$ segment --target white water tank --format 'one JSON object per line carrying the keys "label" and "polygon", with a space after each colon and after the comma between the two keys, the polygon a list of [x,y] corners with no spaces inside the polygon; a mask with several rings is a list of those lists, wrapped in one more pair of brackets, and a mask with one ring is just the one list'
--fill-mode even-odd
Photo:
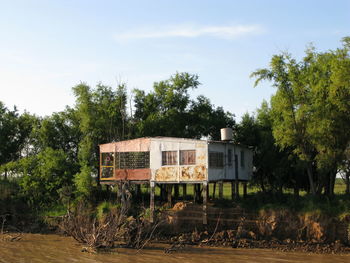
{"label": "white water tank", "polygon": [[219,131],[221,131],[221,140],[224,141],[229,141],[233,139],[233,132],[232,128],[223,128]]}

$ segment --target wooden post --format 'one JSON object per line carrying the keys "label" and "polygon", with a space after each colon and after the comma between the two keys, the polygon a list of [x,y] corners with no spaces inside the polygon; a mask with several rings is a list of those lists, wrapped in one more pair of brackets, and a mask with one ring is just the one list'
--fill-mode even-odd
{"label": "wooden post", "polygon": [[209,199],[209,183],[206,183],[206,198],[208,202]]}
{"label": "wooden post", "polygon": [[140,199],[141,195],[141,185],[140,184],[136,184],[136,186],[134,187],[136,187],[135,191],[136,193],[135,194],[137,199]]}
{"label": "wooden post", "polygon": [[231,182],[231,199],[234,200],[235,198],[235,184],[232,180]]}
{"label": "wooden post", "polygon": [[220,181],[219,184],[219,199],[223,199],[223,181]]}
{"label": "wooden post", "polygon": [[193,184],[193,203],[196,203],[196,184]]}
{"label": "wooden post", "polygon": [[243,197],[246,198],[247,196],[247,182],[244,182],[243,185]]}
{"label": "wooden post", "polygon": [[235,154],[235,189],[236,187],[235,192],[237,200],[239,197],[239,182],[238,167],[238,156],[239,155]]}
{"label": "wooden post", "polygon": [[154,200],[155,194],[155,184],[154,182],[150,182],[150,222],[154,223],[154,216],[155,204]]}
{"label": "wooden post", "polygon": [[216,182],[214,182],[213,185],[213,199],[215,199],[216,193]]}
{"label": "wooden post", "polygon": [[207,182],[203,182],[203,191],[202,195],[203,199],[203,224],[206,225],[207,223],[207,192],[208,186]]}
{"label": "wooden post", "polygon": [[172,205],[172,186],[173,186],[172,184],[168,184],[167,187],[167,198],[168,206],[171,207]]}
{"label": "wooden post", "polygon": [[179,198],[179,184],[174,184],[174,199],[176,202]]}
{"label": "wooden post", "polygon": [[122,183],[120,180],[118,183],[117,198],[117,203],[121,203],[122,191]]}
{"label": "wooden post", "polygon": [[187,195],[187,184],[183,184],[182,186],[183,190],[183,200],[185,200]]}

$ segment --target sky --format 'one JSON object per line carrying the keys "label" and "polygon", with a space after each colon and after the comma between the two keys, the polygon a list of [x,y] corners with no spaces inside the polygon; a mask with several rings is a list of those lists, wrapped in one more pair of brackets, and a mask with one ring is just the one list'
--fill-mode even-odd
{"label": "sky", "polygon": [[287,51],[300,60],[307,46],[312,43],[320,52],[341,47],[341,39],[345,36],[350,36],[350,0],[323,1],[253,0],[238,1],[232,0],[147,0],[141,1],[73,0],[47,1],[33,0],[0,0],[0,99],[9,109],[16,105],[20,112],[26,111],[42,116],[64,110],[66,105],[73,106],[75,102],[72,87],[83,82],[94,88],[98,82],[115,88],[119,82],[126,82],[130,93],[136,88],[151,91],[154,82],[167,79],[177,72],[187,72],[198,75],[201,83],[198,89],[190,91],[193,98],[201,94],[209,98],[214,106],[220,106],[236,115],[237,122],[245,112],[253,113],[264,99],[268,100],[275,90],[268,81],[254,88],[254,80],[249,77],[255,69],[268,67],[272,55]]}

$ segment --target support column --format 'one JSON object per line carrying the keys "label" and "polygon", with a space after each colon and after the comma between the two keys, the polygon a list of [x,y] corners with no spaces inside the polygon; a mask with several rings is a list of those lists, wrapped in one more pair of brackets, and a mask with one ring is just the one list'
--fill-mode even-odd
{"label": "support column", "polygon": [[213,185],[213,199],[215,199],[216,193],[216,182],[214,182]]}
{"label": "support column", "polygon": [[176,202],[179,198],[179,184],[174,184],[174,199]]}
{"label": "support column", "polygon": [[206,198],[208,202],[209,199],[209,183],[207,183],[206,186]]}
{"label": "support column", "polygon": [[187,184],[183,184],[182,186],[183,190],[183,200],[185,200],[187,195]]}
{"label": "support column", "polygon": [[118,183],[117,198],[117,203],[121,204],[119,203],[121,203],[122,191],[122,182],[118,182],[117,185]]}
{"label": "support column", "polygon": [[234,200],[235,198],[236,193],[235,192],[235,182],[231,181],[231,199]]}
{"label": "support column", "polygon": [[237,180],[235,181],[236,195],[237,200],[240,196],[239,191],[239,181]]}
{"label": "support column", "polygon": [[154,182],[150,182],[150,222],[154,223],[154,216],[155,204],[154,200],[155,194],[155,184]]}
{"label": "support column", "polygon": [[206,225],[207,223],[207,202],[208,186],[207,182],[203,182],[203,190],[202,194],[203,200],[203,224]]}
{"label": "support column", "polygon": [[244,182],[243,185],[243,197],[246,198],[247,196],[247,182]]}
{"label": "support column", "polygon": [[219,199],[223,199],[223,181],[220,181],[219,184]]}
{"label": "support column", "polygon": [[141,195],[141,185],[140,184],[136,184],[135,189],[136,194],[135,192],[135,194],[137,199],[140,199]]}
{"label": "support column", "polygon": [[168,206],[171,207],[172,205],[172,186],[173,186],[172,184],[168,184],[166,188],[167,190],[167,198]]}

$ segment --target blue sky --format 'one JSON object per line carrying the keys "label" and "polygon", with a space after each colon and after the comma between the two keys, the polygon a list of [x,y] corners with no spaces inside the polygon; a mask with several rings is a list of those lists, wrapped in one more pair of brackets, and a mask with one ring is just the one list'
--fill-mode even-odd
{"label": "blue sky", "polygon": [[193,97],[202,94],[210,98],[214,106],[222,106],[236,115],[238,121],[245,112],[251,112],[261,105],[262,99],[268,99],[275,90],[267,83],[253,89],[254,80],[249,78],[250,73],[256,69],[268,66],[271,56],[284,51],[288,51],[298,58],[302,57],[306,46],[312,42],[320,51],[339,47],[341,38],[350,35],[350,0],[324,1],[272,1],[267,0],[253,1],[208,1],[202,0],[116,1],[73,1],[32,1],[0,0],[0,100],[10,107],[16,105],[20,111],[26,110],[42,116],[63,110],[66,105],[74,105],[74,99],[71,88],[83,81],[93,87],[99,82],[115,87],[119,80],[127,83],[130,91],[135,88],[151,90],[153,82],[169,78],[173,73],[184,71],[197,74],[202,85],[191,93]]}

